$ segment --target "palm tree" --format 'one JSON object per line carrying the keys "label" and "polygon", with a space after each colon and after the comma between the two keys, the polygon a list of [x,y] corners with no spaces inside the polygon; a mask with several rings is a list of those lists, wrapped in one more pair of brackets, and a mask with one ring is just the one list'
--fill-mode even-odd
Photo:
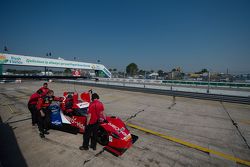
{"label": "palm tree", "polygon": [[130,63],[126,68],[126,72],[131,76],[133,76],[137,73],[138,69],[137,65],[134,63]]}

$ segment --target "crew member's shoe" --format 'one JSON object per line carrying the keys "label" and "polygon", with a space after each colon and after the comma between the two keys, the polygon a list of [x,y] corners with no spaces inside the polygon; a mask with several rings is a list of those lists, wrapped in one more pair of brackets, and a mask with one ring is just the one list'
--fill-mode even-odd
{"label": "crew member's shoe", "polygon": [[82,150],[89,150],[89,148],[88,147],[80,146],[79,149]]}
{"label": "crew member's shoe", "polygon": [[48,135],[50,133],[47,131],[45,131],[44,134]]}
{"label": "crew member's shoe", "polygon": [[94,150],[96,150],[96,147],[92,146],[89,147],[92,148]]}
{"label": "crew member's shoe", "polygon": [[40,133],[40,137],[43,138],[45,138],[45,135],[42,133]]}

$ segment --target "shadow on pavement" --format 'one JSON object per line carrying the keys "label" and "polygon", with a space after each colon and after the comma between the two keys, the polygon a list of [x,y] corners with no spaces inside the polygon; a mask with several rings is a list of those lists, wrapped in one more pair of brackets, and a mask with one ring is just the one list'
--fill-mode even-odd
{"label": "shadow on pavement", "polygon": [[2,123],[1,116],[0,119],[0,167],[27,167],[26,161],[25,160],[20,150],[14,133],[11,127],[7,124]]}

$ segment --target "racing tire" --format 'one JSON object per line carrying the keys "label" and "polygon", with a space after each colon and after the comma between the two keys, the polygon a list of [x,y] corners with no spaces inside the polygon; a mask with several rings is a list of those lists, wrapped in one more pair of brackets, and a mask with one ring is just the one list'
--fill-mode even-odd
{"label": "racing tire", "polygon": [[103,146],[104,146],[108,145],[109,141],[109,137],[108,133],[104,128],[100,127],[99,127],[97,131],[97,142]]}

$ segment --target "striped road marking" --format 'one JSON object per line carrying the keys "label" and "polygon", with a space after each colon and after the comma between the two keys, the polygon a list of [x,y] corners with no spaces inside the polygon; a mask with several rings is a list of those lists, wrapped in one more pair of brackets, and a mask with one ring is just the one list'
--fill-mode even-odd
{"label": "striped road marking", "polygon": [[139,126],[128,123],[126,124],[131,127],[142,131],[145,132],[158,136],[163,138],[174,142],[177,143],[181,144],[185,146],[199,150],[206,153],[212,154],[225,158],[225,159],[233,161],[238,163],[241,164],[245,165],[250,166],[250,162],[233,156],[228,154],[223,153],[218,151],[212,150],[198,145],[188,142],[182,140],[177,138],[165,135],[151,130],[140,127]]}
{"label": "striped road marking", "polygon": [[250,126],[250,120],[241,120],[240,123],[249,124]]}

